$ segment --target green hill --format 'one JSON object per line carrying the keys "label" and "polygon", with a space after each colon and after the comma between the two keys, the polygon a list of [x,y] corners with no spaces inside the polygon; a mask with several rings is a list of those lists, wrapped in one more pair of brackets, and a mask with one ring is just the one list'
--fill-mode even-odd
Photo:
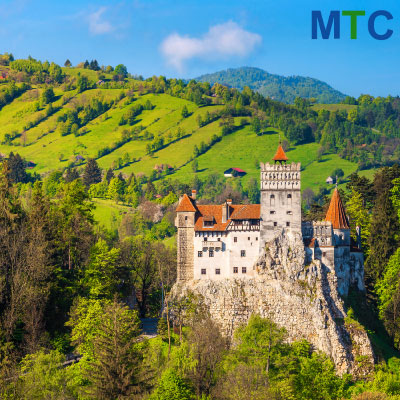
{"label": "green hill", "polygon": [[[354,171],[368,168],[367,174],[370,178],[375,167],[392,164],[398,160],[396,125],[388,125],[391,136],[384,136],[386,125],[382,127],[380,113],[387,112],[386,101],[392,104],[393,120],[397,120],[397,100],[390,98],[375,104],[372,98],[359,99],[367,105],[327,104],[311,105],[305,101],[292,106],[266,98],[255,92],[243,92],[220,85],[212,89],[208,83],[198,83],[160,77],[145,79],[135,79],[131,76],[118,76],[113,71],[92,70],[85,68],[64,68],[32,60],[18,60],[0,68],[0,156],[8,157],[11,152],[21,155],[31,173],[40,175],[43,180],[53,171],[63,172],[74,167],[81,175],[88,159],[93,157],[104,172],[111,167],[115,175],[129,176],[134,173],[143,187],[150,181],[154,181],[156,193],[166,196],[171,189],[178,195],[192,186],[196,177],[206,186],[216,184],[221,195],[225,184],[234,185],[246,197],[246,187],[259,179],[259,162],[271,160],[280,140],[287,140],[289,160],[302,162],[302,189],[311,188],[317,195],[321,188],[329,189],[324,180],[336,169],[343,169],[345,179]],[[99,219],[109,226],[115,227],[125,210],[108,199],[97,203]],[[232,182],[224,178],[223,171],[235,166],[246,171],[245,176]],[[367,128],[373,111],[376,115],[373,129]],[[171,188],[171,181],[180,182]],[[132,204],[132,197],[127,203]]]}
{"label": "green hill", "polygon": [[201,76],[195,79],[202,82],[208,82],[211,84],[218,83],[241,89],[247,86],[263,95],[275,100],[287,103],[293,103],[296,97],[311,98],[316,98],[318,103],[338,103],[345,98],[344,94],[334,89],[326,83],[313,78],[300,76],[291,76],[287,77],[269,73],[261,69],[252,67],[240,67],[242,68],[229,69]]}

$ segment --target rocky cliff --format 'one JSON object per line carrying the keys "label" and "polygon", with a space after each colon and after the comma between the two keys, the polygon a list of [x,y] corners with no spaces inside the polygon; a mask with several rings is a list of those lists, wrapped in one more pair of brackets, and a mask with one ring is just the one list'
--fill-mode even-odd
{"label": "rocky cliff", "polygon": [[170,296],[175,299],[187,296],[188,291],[197,294],[226,335],[231,336],[238,325],[246,322],[253,312],[269,318],[279,325],[286,328],[289,340],[307,339],[316,348],[330,355],[336,366],[338,373],[342,374],[348,372],[359,375],[368,373],[374,362],[373,352],[368,336],[362,327],[348,317],[338,291],[338,280],[334,266],[324,265],[318,260],[307,261],[303,242],[300,235],[292,237],[281,234],[266,245],[264,252],[254,267],[259,275],[254,278],[228,279],[220,281],[204,280],[193,280],[175,284]]}

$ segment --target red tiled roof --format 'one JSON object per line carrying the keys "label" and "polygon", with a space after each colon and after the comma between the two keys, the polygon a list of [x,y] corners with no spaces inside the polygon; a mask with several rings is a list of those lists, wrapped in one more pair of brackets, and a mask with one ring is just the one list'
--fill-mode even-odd
{"label": "red tiled roof", "polygon": [[241,173],[245,173],[247,172],[239,168],[232,168],[232,170],[236,170],[234,171]]}
{"label": "red tiled roof", "polygon": [[176,210],[178,212],[196,212],[197,210],[194,204],[194,200],[186,194],[184,194],[183,197],[179,203],[179,204]]}
{"label": "red tiled roof", "polygon": [[[196,216],[195,229],[197,231],[225,231],[228,226],[232,220],[260,219],[260,205],[259,204],[255,205],[229,205],[230,217],[226,222],[222,222],[222,212],[224,205],[196,205],[199,212]],[[214,225],[210,227],[204,227],[204,220],[208,220],[212,215],[214,218]]]}
{"label": "red tiled roof", "polygon": [[336,187],[332,196],[329,208],[327,212],[325,220],[331,222],[334,229],[349,229],[349,225],[348,221],[343,204],[338,191]]}
{"label": "red tiled roof", "polygon": [[288,159],[288,158],[285,153],[281,145],[280,144],[273,159],[275,161],[287,161]]}
{"label": "red tiled roof", "polygon": [[235,208],[231,214],[230,218],[232,219],[239,220],[244,219],[242,220],[249,219],[260,219],[260,205],[258,204],[252,204],[250,205],[246,205],[232,206],[235,207]]}

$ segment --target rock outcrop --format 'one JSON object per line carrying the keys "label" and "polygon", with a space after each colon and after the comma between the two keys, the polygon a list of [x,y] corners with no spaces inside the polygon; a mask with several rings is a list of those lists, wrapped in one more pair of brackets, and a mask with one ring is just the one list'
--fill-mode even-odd
{"label": "rock outcrop", "polygon": [[370,341],[364,329],[348,317],[338,291],[338,280],[334,266],[324,265],[318,260],[308,260],[301,235],[291,237],[282,233],[266,245],[265,250],[254,267],[259,275],[253,278],[215,280],[192,280],[175,284],[171,293],[173,299],[185,297],[189,291],[198,294],[208,309],[213,319],[218,322],[224,334],[231,336],[238,325],[245,323],[253,313],[269,318],[279,325],[285,327],[290,341],[306,339],[316,348],[328,354],[334,362],[339,374],[350,372],[359,376],[368,373],[374,362],[374,357]]}

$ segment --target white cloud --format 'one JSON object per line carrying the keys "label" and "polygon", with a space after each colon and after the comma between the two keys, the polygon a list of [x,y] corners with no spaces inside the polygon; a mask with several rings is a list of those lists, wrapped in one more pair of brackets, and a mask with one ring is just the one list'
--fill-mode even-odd
{"label": "white cloud", "polygon": [[260,44],[262,39],[260,35],[245,30],[234,22],[230,21],[225,23],[213,26],[202,37],[198,38],[187,36],[182,36],[176,33],[170,35],[161,43],[161,51],[165,57],[168,63],[179,70],[182,70],[185,61],[195,58],[212,59],[226,58],[236,56],[242,57],[247,55],[252,52],[256,45]]}
{"label": "white cloud", "polygon": [[114,29],[110,22],[107,21],[103,19],[103,16],[104,12],[108,9],[105,7],[101,7],[95,12],[91,13],[88,17],[89,26],[89,30],[92,34],[96,35],[109,33],[113,31]]}

